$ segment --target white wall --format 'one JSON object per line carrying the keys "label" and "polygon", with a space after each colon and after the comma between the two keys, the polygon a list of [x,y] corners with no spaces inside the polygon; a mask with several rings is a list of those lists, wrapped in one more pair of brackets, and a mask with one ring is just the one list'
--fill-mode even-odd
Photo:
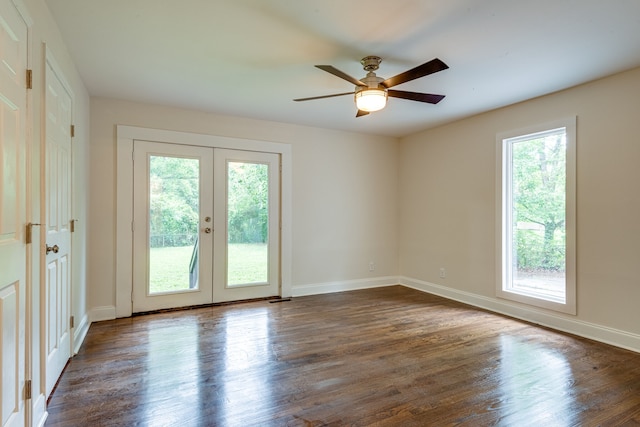
{"label": "white wall", "polygon": [[[88,210],[89,189],[86,184],[88,180],[89,146],[89,96],[70,57],[44,0],[22,0],[33,22],[31,28],[29,48],[30,52],[30,66],[33,71],[33,87],[29,96],[29,135],[31,194],[30,222],[40,223],[41,207],[41,145],[44,131],[42,115],[44,106],[45,43],[60,68],[73,93],[73,120],[76,131],[73,141],[73,216],[80,220],[73,236],[72,288],[72,314],[76,320],[76,324],[74,340],[76,345],[80,343],[88,326],[87,319],[86,281]],[[34,227],[34,243],[31,248],[31,255],[33,260],[32,277],[31,323],[32,327],[31,344],[31,374],[33,381],[33,423],[41,422],[45,409],[43,395],[44,379],[41,375],[41,364],[45,360],[41,357],[40,330],[42,312],[39,262],[42,249],[38,243],[40,238],[40,227]]]}
{"label": "white wall", "polygon": [[[404,138],[400,145],[400,273],[406,282],[414,286],[556,327],[640,350],[640,200],[638,185],[640,179],[640,68],[564,91],[466,119]],[[495,224],[496,204],[496,133],[576,115],[577,123],[577,316],[556,315],[495,298],[496,276]],[[439,267],[446,267],[447,278],[439,279]]]}
{"label": "white wall", "polygon": [[[293,162],[293,259],[292,282],[294,295],[378,284],[390,277],[391,283],[397,283],[397,229],[398,144],[395,138],[366,135],[232,117],[168,107],[101,98],[91,98],[91,136],[90,185],[92,196],[90,210],[91,224],[97,224],[90,231],[89,306],[103,313],[115,305],[115,218],[116,124],[292,144]],[[369,272],[369,261],[376,262],[375,272]]]}

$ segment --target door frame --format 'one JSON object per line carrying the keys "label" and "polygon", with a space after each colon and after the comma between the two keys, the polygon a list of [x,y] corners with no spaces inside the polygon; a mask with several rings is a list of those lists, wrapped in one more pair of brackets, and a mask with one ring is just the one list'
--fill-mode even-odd
{"label": "door frame", "polygon": [[292,267],[292,148],[290,144],[174,131],[161,130],[131,126],[117,125],[116,133],[117,139],[116,155],[117,163],[116,201],[117,205],[116,218],[116,291],[115,312],[110,316],[105,312],[105,318],[132,316],[133,266],[133,242],[132,238],[133,210],[133,140],[139,140],[177,144],[260,152],[279,154],[281,158],[280,219],[280,289],[282,297],[290,297],[292,293],[291,271]]}

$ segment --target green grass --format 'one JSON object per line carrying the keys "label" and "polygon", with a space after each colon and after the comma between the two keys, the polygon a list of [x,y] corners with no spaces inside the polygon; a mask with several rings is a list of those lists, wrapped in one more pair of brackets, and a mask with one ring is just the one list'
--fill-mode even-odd
{"label": "green grass", "polygon": [[268,253],[266,244],[230,244],[228,248],[228,281],[229,285],[259,282],[268,282],[267,271]]}
{"label": "green grass", "polygon": [[[154,248],[150,249],[150,293],[173,292],[189,289],[189,265],[193,248],[192,246]],[[228,264],[230,285],[267,281],[267,244],[262,244],[229,244]]]}
{"label": "green grass", "polygon": [[170,292],[189,289],[189,264],[191,257],[193,246],[150,248],[150,254],[149,265],[150,269],[149,273],[150,293]]}

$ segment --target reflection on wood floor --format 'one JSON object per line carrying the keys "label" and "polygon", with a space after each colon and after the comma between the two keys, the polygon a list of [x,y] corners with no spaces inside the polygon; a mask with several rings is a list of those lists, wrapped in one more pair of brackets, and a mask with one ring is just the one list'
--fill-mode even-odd
{"label": "reflection on wood floor", "polygon": [[72,359],[50,401],[47,426],[366,426],[447,426],[559,426],[640,425],[640,354],[552,331],[400,286],[382,288],[296,298],[282,303],[256,302],[150,315],[93,324],[79,354]]}

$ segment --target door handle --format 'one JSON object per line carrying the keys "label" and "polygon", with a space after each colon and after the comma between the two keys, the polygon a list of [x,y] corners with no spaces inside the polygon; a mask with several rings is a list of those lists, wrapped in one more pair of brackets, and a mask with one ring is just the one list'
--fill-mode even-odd
{"label": "door handle", "polygon": [[204,232],[208,234],[210,234],[212,231],[213,230],[209,227],[208,227],[204,229]]}
{"label": "door handle", "polygon": [[59,252],[59,248],[58,245],[56,245],[50,246],[46,245],[46,252],[47,256],[50,252],[58,253]]}

